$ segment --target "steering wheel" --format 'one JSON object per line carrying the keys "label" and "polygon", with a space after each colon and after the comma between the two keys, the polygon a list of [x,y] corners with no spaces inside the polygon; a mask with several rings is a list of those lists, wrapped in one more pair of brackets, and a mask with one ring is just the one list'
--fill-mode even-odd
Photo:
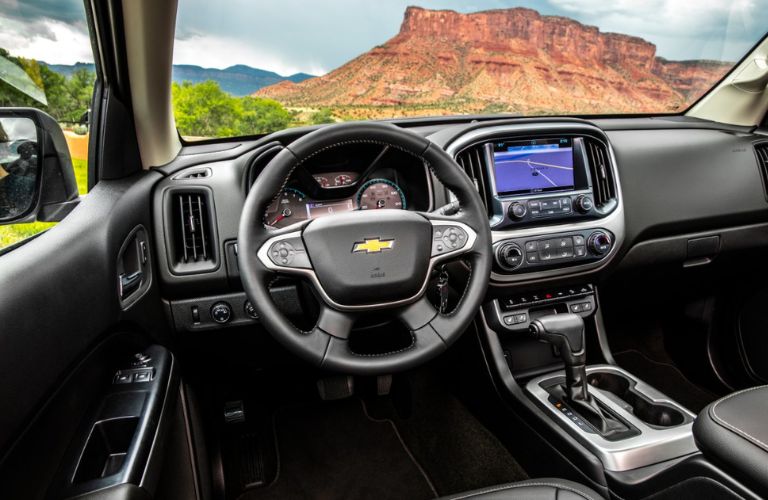
{"label": "steering wheel", "polygon": [[[370,123],[349,123],[324,127],[306,135],[287,146],[273,158],[256,179],[245,201],[239,225],[238,262],[244,289],[266,329],[289,350],[322,368],[350,374],[372,375],[402,371],[426,362],[447,349],[466,329],[478,310],[488,285],[492,260],[491,239],[486,210],[474,185],[449,155],[425,138],[390,124]],[[406,152],[423,161],[435,175],[457,198],[460,208],[456,215],[447,216],[431,213],[389,209],[352,211],[292,225],[278,230],[265,226],[263,218],[266,209],[282,191],[295,169],[317,154],[334,147],[362,143],[378,144]],[[412,339],[410,346],[393,352],[371,355],[357,354],[350,349],[348,339],[356,318],[371,311],[397,318],[409,329]],[[296,328],[276,306],[268,290],[276,273],[304,277],[310,281],[320,298],[320,312],[316,325],[307,332]],[[437,263],[461,256],[470,265],[468,282],[456,308],[448,314],[440,313],[425,296],[431,272]]]}

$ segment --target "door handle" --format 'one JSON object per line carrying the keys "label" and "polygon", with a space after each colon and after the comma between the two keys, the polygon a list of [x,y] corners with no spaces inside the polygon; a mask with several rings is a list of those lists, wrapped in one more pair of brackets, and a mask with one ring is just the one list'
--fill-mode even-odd
{"label": "door handle", "polygon": [[138,289],[143,279],[143,272],[139,270],[129,274],[122,273],[119,277],[119,294],[121,299],[125,298]]}

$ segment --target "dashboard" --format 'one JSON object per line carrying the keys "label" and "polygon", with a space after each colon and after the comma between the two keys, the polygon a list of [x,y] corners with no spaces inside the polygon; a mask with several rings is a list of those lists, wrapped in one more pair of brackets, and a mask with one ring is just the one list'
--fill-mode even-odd
{"label": "dashboard", "polygon": [[[673,117],[648,119],[511,119],[476,121],[464,119],[402,124],[447,151],[473,182],[486,205],[496,262],[491,275],[491,288],[528,287],[596,280],[619,269],[669,262],[684,264],[701,260],[696,242],[701,238],[715,238],[710,253],[719,254],[763,243],[768,215],[768,196],[764,187],[768,166],[760,163],[756,148],[768,148],[768,137],[759,130],[726,126],[686,118]],[[236,245],[239,217],[247,193],[256,176],[283,147],[302,136],[307,130],[288,130],[257,140],[185,147],[185,154],[159,170],[165,177],[156,184],[155,207],[160,277],[165,295],[181,301],[213,292],[241,293],[236,262]],[[421,160],[377,144],[351,144],[327,150],[296,170],[264,214],[264,224],[277,228],[346,211],[388,209],[431,211],[455,200]],[[205,227],[205,242],[191,241],[183,223],[190,215]],[[207,257],[194,261],[181,257],[184,247]],[[177,208],[185,204],[194,207],[193,211]]]}

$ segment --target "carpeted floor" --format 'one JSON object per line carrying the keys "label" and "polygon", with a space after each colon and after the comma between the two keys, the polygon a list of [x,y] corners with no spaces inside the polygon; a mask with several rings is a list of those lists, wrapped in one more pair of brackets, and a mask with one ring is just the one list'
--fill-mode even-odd
{"label": "carpeted floor", "polygon": [[629,349],[614,354],[617,363],[623,368],[634,374],[644,381],[667,395],[694,413],[698,413],[708,404],[717,399],[717,395],[695,384],[686,378],[682,372],[672,364],[656,361],[637,350]]}
{"label": "carpeted floor", "polygon": [[276,480],[267,487],[247,490],[239,497],[244,500],[296,499],[422,499],[435,498],[437,494],[430,480],[403,443],[395,426],[388,420],[378,421],[368,417],[362,402],[356,398],[342,401],[319,403],[282,409],[275,414],[275,434],[279,465]]}

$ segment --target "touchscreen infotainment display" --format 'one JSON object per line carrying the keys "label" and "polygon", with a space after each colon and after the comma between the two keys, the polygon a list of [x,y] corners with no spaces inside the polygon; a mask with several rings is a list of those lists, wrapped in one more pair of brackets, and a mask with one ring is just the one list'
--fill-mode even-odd
{"label": "touchscreen infotainment display", "polygon": [[507,141],[493,143],[493,170],[497,194],[512,194],[533,193],[549,191],[569,190],[574,188],[574,167],[572,138],[551,138],[523,141]]}

